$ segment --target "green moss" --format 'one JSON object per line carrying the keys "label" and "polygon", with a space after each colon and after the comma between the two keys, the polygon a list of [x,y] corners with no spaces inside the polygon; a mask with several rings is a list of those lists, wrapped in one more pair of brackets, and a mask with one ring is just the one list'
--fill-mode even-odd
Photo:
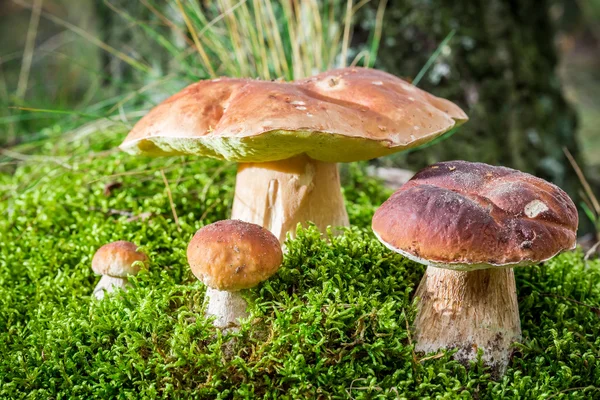
{"label": "green moss", "polygon": [[[341,236],[324,240],[314,229],[300,230],[296,239],[289,242],[284,265],[275,278],[247,293],[252,316],[239,334],[232,358],[225,357],[222,344],[226,341],[202,315],[203,287],[189,272],[185,258],[186,243],[200,226],[228,216],[236,170],[233,164],[189,158],[137,159],[116,151],[104,152],[119,143],[119,135],[110,134],[46,144],[41,153],[53,156],[28,162],[0,176],[0,244],[0,398],[84,398],[349,398],[549,398],[600,399],[600,311],[581,304],[600,305],[600,262],[584,262],[581,252],[563,254],[541,267],[521,269],[516,273],[524,338],[504,379],[495,382],[480,364],[468,370],[445,354],[425,359],[423,354],[413,354],[408,329],[414,315],[411,296],[424,268],[384,249],[368,229],[373,209],[390,194],[362,173],[360,166],[352,165],[342,169],[350,217],[355,227]],[[89,298],[98,279],[90,269],[91,256],[100,245],[120,238],[142,244],[153,262],[150,270],[133,279],[133,289],[98,303]],[[179,228],[174,222],[161,168],[170,182]]]}

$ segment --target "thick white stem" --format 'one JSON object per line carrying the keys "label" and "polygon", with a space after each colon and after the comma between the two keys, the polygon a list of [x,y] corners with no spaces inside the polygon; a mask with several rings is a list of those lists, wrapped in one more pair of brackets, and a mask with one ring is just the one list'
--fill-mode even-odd
{"label": "thick white stem", "polygon": [[501,376],[505,371],[510,360],[512,343],[520,341],[521,333],[514,273],[512,269],[492,269],[469,271],[457,271],[428,267],[415,295],[419,298],[418,311],[415,321],[415,350],[427,353],[434,352],[444,349],[458,349],[455,358],[464,363],[476,359],[478,349],[482,349],[484,363],[490,366],[496,376]]}
{"label": "thick white stem", "polygon": [[106,294],[110,294],[118,288],[125,290],[127,290],[128,283],[127,278],[112,277],[104,274],[93,291],[93,296],[100,300],[104,298]]}
{"label": "thick white stem", "polygon": [[228,329],[234,330],[238,329],[240,325],[239,318],[245,318],[249,315],[246,311],[247,304],[241,295],[239,291],[232,292],[222,291],[207,287],[206,292],[206,296],[208,300],[206,315],[210,317],[215,315],[214,326],[221,329],[230,330]]}
{"label": "thick white stem", "polygon": [[322,232],[329,226],[337,227],[350,225],[341,192],[339,173],[336,164],[317,161],[304,155],[275,162],[257,163],[239,163],[235,193],[231,218],[253,223],[260,225],[271,231],[282,243],[289,231],[293,237],[298,223],[313,222]]}

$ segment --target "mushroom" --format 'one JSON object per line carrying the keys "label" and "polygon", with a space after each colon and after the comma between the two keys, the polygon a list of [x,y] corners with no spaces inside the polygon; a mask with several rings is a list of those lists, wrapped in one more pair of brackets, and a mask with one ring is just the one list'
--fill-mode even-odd
{"label": "mushroom", "polygon": [[280,243],[272,233],[258,225],[237,220],[222,220],[206,226],[196,232],[189,244],[187,250],[187,257],[192,273],[207,286],[206,296],[208,299],[207,316],[215,316],[214,325],[219,328],[236,330],[240,326],[239,319],[247,317],[246,302],[240,293],[240,290],[254,287],[277,272],[282,262],[282,252]]}
{"label": "mushroom", "polygon": [[438,163],[423,169],[391,196],[375,213],[372,223],[373,232],[384,245],[412,260],[428,266],[415,295],[419,299],[414,328],[415,350],[428,353],[443,349],[458,348],[454,357],[464,363],[476,359],[478,349],[483,349],[483,360],[498,377],[503,374],[509,362],[512,343],[522,339],[513,267],[533,265],[546,261],[560,252],[575,248],[578,219],[576,207],[567,194],[556,186],[534,176],[512,169],[462,161]]}
{"label": "mushroom", "polygon": [[127,241],[116,241],[104,245],[97,250],[92,259],[92,269],[96,274],[103,275],[94,290],[93,295],[98,299],[104,298],[105,294],[113,292],[117,287],[126,290],[128,283],[127,277],[131,275],[136,275],[148,260],[147,256],[142,252],[138,248],[135,244]]}
{"label": "mushroom", "polygon": [[412,148],[430,141],[467,120],[463,111],[451,102],[435,97],[388,73],[365,68],[344,68],[323,73],[307,79],[291,82],[277,82],[225,78],[202,81],[191,85],[157,106],[137,123],[121,145],[122,149],[132,154],[159,155],[163,156],[189,154],[239,162],[235,194],[231,218],[258,224],[270,230],[282,242],[289,231],[293,236],[297,224],[312,221],[320,229],[349,225],[345,208],[336,163],[365,160]]}

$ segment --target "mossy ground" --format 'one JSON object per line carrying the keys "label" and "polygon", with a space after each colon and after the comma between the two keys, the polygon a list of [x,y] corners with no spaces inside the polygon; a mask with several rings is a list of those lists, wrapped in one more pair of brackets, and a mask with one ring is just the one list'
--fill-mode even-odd
{"label": "mossy ground", "polygon": [[[36,153],[49,156],[30,160],[0,176],[0,370],[0,398],[62,399],[123,398],[410,398],[564,398],[583,399],[600,398],[600,312],[597,308],[600,304],[600,262],[585,262],[580,252],[566,253],[543,265],[516,271],[524,341],[519,346],[504,378],[495,382],[480,364],[467,369],[451,359],[451,354],[424,355],[413,353],[408,329],[415,313],[411,297],[424,268],[386,250],[368,229],[372,212],[389,194],[378,183],[363,175],[359,166],[344,167],[345,194],[353,228],[327,242],[314,229],[300,230],[296,239],[288,242],[284,266],[275,277],[247,294],[252,315],[238,336],[233,358],[225,357],[222,344],[229,339],[221,336],[203,316],[204,287],[190,274],[185,257],[186,243],[200,226],[229,216],[236,166],[222,162],[189,158],[137,159],[113,150],[123,132],[108,132],[102,135],[66,137],[48,142]],[[91,256],[100,245],[120,238],[141,244],[152,260],[151,268],[133,280],[133,289],[101,302],[93,301],[90,296],[98,279],[90,269]],[[168,180],[179,222],[174,220],[161,169]]]}

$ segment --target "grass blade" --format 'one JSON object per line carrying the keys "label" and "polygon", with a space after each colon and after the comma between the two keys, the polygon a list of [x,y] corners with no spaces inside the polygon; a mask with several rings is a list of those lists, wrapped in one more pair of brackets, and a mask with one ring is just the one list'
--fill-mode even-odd
{"label": "grass blade", "polygon": [[27,31],[25,47],[23,54],[16,93],[17,98],[22,99],[25,95],[27,88],[30,70],[33,58],[34,49],[35,45],[35,41],[37,34],[41,11],[43,0],[35,0],[35,1],[32,7],[32,11],[29,26]]}
{"label": "grass blade", "polygon": [[180,10],[181,14],[192,37],[197,50],[208,72],[209,76],[214,78],[217,77],[209,58],[200,42],[197,34],[195,29],[184,8],[180,0],[175,0]]}
{"label": "grass blade", "polygon": [[416,76],[412,83],[413,85],[417,86],[420,81],[441,53],[442,49],[446,46],[455,34],[457,31],[453,29],[444,39],[437,48],[434,52],[429,58],[426,63]]}
{"label": "grass blade", "polygon": [[342,46],[341,55],[340,57],[341,61],[341,67],[345,67],[347,62],[347,57],[349,45],[350,37],[350,33],[352,14],[352,6],[353,0],[348,0],[347,3],[344,25],[344,30]]}

